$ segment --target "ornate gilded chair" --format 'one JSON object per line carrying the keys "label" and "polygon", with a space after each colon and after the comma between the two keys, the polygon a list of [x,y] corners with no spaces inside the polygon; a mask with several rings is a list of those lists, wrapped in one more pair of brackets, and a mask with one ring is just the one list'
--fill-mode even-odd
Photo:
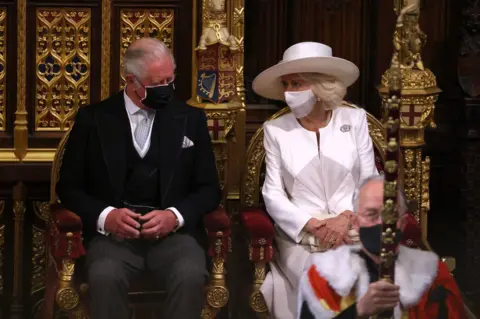
{"label": "ornate gilded chair", "polygon": [[[71,318],[88,318],[88,287],[82,262],[85,251],[82,241],[82,221],[76,214],[64,208],[57,198],[55,191],[55,185],[58,180],[62,159],[69,133],[68,131],[59,144],[54,160],[51,173],[51,218],[49,223],[46,241],[49,255],[47,267],[43,314],[44,319],[53,318],[56,303],[62,312],[66,313]],[[211,269],[209,282],[205,289],[206,297],[206,304],[202,313],[202,318],[214,318],[220,309],[226,305],[229,297],[225,276],[226,272],[224,267],[231,243],[230,239],[231,225],[229,217],[222,207],[204,216],[203,222],[208,236],[208,254],[211,258]],[[143,278],[140,278],[133,283],[129,293],[129,298],[132,303],[144,303],[148,300],[149,306],[153,304],[158,306],[164,293],[163,291],[155,290],[146,274]]]}
{"label": "ornate gilded chair", "polygon": [[[264,299],[259,290],[266,276],[268,262],[272,259],[274,252],[273,246],[274,236],[273,222],[265,211],[261,190],[265,175],[265,154],[263,143],[264,132],[262,127],[256,131],[249,144],[246,156],[246,166],[244,172],[241,197],[242,212],[241,219],[249,241],[249,259],[254,263],[254,277],[252,291],[250,298],[250,305],[260,318],[268,318],[268,311]],[[378,171],[382,174],[386,146],[384,126],[375,117],[367,113],[367,118],[370,135],[374,144],[375,160]],[[417,248],[426,248],[422,243],[421,229],[413,215],[409,213],[403,244]],[[288,106],[274,114],[270,119],[275,119],[289,112]],[[358,108],[354,104],[343,102],[344,106]]]}

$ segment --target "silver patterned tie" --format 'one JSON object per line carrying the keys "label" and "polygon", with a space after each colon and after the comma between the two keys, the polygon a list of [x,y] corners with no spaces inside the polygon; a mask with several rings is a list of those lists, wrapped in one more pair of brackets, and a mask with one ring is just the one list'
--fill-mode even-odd
{"label": "silver patterned tie", "polygon": [[150,120],[146,111],[143,110],[138,113],[143,117],[141,120],[137,125],[134,133],[135,139],[135,140],[142,150],[147,140],[148,135],[150,128]]}

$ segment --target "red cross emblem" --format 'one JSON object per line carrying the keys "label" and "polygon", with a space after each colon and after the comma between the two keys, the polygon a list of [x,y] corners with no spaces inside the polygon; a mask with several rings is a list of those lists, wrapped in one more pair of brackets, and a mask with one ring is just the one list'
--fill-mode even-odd
{"label": "red cross emblem", "polygon": [[422,113],[422,107],[421,105],[417,105],[411,104],[413,105],[402,105],[401,110],[401,115],[404,122],[409,126],[413,126],[417,124],[421,119]]}
{"label": "red cross emblem", "polygon": [[215,141],[216,140],[221,140],[224,138],[225,128],[225,120],[219,119],[208,119],[208,128],[210,135],[211,139]]}

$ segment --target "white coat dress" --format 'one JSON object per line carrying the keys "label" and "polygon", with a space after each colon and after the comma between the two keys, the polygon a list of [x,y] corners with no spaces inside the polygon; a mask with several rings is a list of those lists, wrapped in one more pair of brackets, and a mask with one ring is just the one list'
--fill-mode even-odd
{"label": "white coat dress", "polygon": [[319,139],[316,133],[303,128],[291,112],[264,124],[264,146],[266,154],[266,175],[262,192],[267,211],[275,222],[276,235],[275,242],[276,254],[261,290],[273,319],[296,319],[297,300],[299,280],[311,251],[309,246],[299,244],[305,235],[304,228],[309,219],[313,217],[321,220],[335,216],[346,210],[353,210],[352,198],[355,189],[363,179],[378,173],[375,166],[373,146],[369,133],[365,110],[341,106],[334,109],[330,120],[327,126],[319,130]]}

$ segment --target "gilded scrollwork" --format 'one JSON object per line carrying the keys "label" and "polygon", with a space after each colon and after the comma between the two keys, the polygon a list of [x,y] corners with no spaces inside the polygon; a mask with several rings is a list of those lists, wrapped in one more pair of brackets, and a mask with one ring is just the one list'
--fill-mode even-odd
{"label": "gilded scrollwork", "polygon": [[122,89],[125,84],[125,78],[123,72],[123,55],[133,41],[143,37],[150,37],[159,39],[163,42],[173,51],[174,49],[174,18],[175,10],[172,8],[167,8],[155,9],[157,8],[135,9],[125,8],[120,10],[120,69],[122,70],[121,75],[120,88]]}
{"label": "gilded scrollwork", "polygon": [[46,222],[50,219],[50,206],[48,201],[34,201],[33,204],[34,212],[37,217]]}
{"label": "gilded scrollwork", "polygon": [[66,131],[71,127],[77,108],[90,104],[90,91],[91,27],[91,11],[87,8],[36,8],[36,83],[35,108],[35,130],[40,131]]}
{"label": "gilded scrollwork", "polygon": [[31,293],[33,294],[38,291],[44,287],[45,279],[44,272],[45,274],[46,256],[46,248],[45,244],[44,231],[33,225],[32,230],[32,258]]}
{"label": "gilded scrollwork", "polygon": [[6,25],[7,17],[7,7],[0,7],[0,131],[4,131],[6,128],[6,60],[7,42],[6,35],[7,23]]}
{"label": "gilded scrollwork", "polygon": [[428,218],[428,213],[430,210],[429,184],[430,182],[430,158],[427,156],[424,161],[421,162],[421,195],[420,214],[419,219],[422,223],[421,225],[426,231],[426,227]]}
{"label": "gilded scrollwork", "polygon": [[108,98],[110,94],[110,60],[111,36],[110,32],[111,28],[111,10],[112,0],[102,0],[102,49],[101,88],[101,100]]}

